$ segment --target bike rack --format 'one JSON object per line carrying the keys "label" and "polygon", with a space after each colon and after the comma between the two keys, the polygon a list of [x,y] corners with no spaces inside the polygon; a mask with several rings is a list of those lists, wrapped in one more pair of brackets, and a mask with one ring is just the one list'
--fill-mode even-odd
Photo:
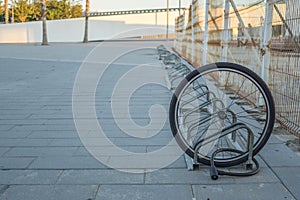
{"label": "bike rack", "polygon": [[[253,171],[252,175],[258,172],[259,166],[257,162],[253,156],[254,134],[250,128],[244,123],[238,122],[236,114],[231,109],[225,109],[224,102],[217,98],[216,94],[210,91],[207,85],[200,82],[193,83],[192,87],[186,89],[187,95],[193,96],[187,100],[182,105],[182,115],[179,121],[184,124],[181,130],[183,136],[187,138],[187,141],[193,142],[193,147],[195,151],[194,157],[192,158],[185,154],[184,155],[188,170],[192,170],[199,169],[199,150],[204,146],[216,140],[225,138],[226,140],[230,140],[229,144],[236,149],[235,153],[241,153],[242,147],[238,143],[236,133],[239,130],[247,130],[240,133],[246,133],[247,137],[242,139],[246,140],[247,147],[248,159],[246,163],[245,162],[246,169],[253,169],[253,165],[255,164],[257,168]],[[168,77],[170,84],[170,90],[175,89],[175,82],[187,76],[193,69],[188,63],[184,64],[181,58],[175,54],[168,51],[163,45],[157,47],[159,59],[163,61],[165,68],[168,72]],[[209,135],[204,138],[201,135],[200,138],[192,139],[195,141],[190,141],[192,137],[192,133],[195,129],[200,127],[205,131],[207,131],[206,124],[215,118],[224,119],[229,116],[231,114],[232,123],[222,130]],[[234,175],[234,173],[227,173],[222,171],[218,171],[214,165],[214,157],[219,153],[223,151],[229,151],[232,149],[222,149],[216,151],[212,154],[211,167],[211,176],[215,181],[218,177],[218,172],[222,175]],[[201,98],[204,101],[200,105],[194,108],[187,108],[183,109],[183,107]],[[186,122],[187,118],[191,115],[202,112],[204,113],[201,119]],[[220,105],[221,109],[217,109],[217,105]],[[197,91],[196,95],[191,93]],[[243,175],[248,173],[239,173]],[[211,109],[207,109],[208,105]],[[200,93],[198,89],[202,91]]]}
{"label": "bike rack", "polygon": [[[198,142],[195,147],[195,152],[198,152],[202,146],[203,146],[215,140],[217,135],[219,139],[233,133],[240,129],[246,129],[248,134],[247,146],[249,154],[248,155],[248,159],[246,163],[246,169],[252,169],[253,163],[253,152],[254,138],[254,134],[252,131],[246,124],[242,123],[235,123],[230,126],[223,129],[222,131],[218,132],[214,135],[209,136],[204,139],[206,140],[203,139]],[[190,166],[191,170],[195,168],[195,166],[199,166],[198,157],[198,155],[197,154],[193,154],[195,155],[193,159],[193,166]]]}

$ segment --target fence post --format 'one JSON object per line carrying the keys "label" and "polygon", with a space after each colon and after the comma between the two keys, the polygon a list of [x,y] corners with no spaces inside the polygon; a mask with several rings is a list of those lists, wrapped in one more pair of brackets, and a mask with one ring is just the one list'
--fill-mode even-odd
{"label": "fence post", "polygon": [[209,0],[206,0],[205,7],[205,19],[204,30],[203,47],[202,64],[203,65],[205,65],[207,62],[208,42],[209,33],[208,30],[208,26],[209,10]]}
{"label": "fence post", "polygon": [[266,0],[266,4],[265,13],[266,14],[264,24],[263,39],[262,48],[261,46],[262,61],[261,76],[268,85],[269,79],[269,75],[270,57],[270,53],[269,46],[271,42],[272,34],[272,29],[273,9],[273,4],[274,4],[273,0]]}
{"label": "fence post", "polygon": [[185,27],[186,29],[185,24],[185,11],[183,11],[181,25],[181,27],[180,27],[182,31],[181,34],[180,44],[180,48],[181,50],[180,51],[182,56],[183,54],[183,41],[185,34]]}
{"label": "fence post", "polygon": [[192,53],[191,51],[192,57],[191,62],[193,65],[195,58],[194,60],[195,53],[194,55],[195,49],[195,40],[194,25],[194,1],[192,1],[191,8],[191,24],[192,22],[191,26],[192,25],[191,29],[192,33]]}
{"label": "fence post", "polygon": [[227,60],[228,47],[229,37],[229,16],[230,4],[229,0],[225,0],[224,20],[224,28],[222,32],[222,42],[221,46],[222,48],[221,57],[221,61],[222,61],[226,62]]}
{"label": "fence post", "polygon": [[167,0],[167,20],[166,35],[166,39],[168,42],[169,38],[169,0]]}
{"label": "fence post", "polygon": [[179,0],[179,17],[181,14],[181,0]]}

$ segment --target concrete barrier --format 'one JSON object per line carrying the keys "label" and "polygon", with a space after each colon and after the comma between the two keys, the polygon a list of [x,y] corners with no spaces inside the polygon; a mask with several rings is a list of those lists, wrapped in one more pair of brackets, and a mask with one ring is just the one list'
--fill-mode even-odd
{"label": "concrete barrier", "polygon": [[[102,20],[90,18],[89,31],[89,41],[97,40],[118,39],[128,37],[137,37],[153,35],[166,34],[166,26],[162,25],[155,25],[133,24],[127,24],[123,21],[116,21]],[[11,24],[0,24],[0,43],[36,43],[42,41],[42,21],[36,22],[19,23]],[[84,28],[84,18],[75,18],[77,19],[57,20],[47,21],[48,37],[48,42],[80,42],[83,40]],[[174,27],[170,27],[171,33],[173,29],[174,31]]]}

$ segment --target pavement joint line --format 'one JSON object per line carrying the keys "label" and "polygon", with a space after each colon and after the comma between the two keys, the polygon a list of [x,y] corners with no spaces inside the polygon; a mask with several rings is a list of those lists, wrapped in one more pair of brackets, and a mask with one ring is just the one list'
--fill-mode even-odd
{"label": "pavement joint line", "polygon": [[146,182],[146,177],[147,173],[145,169],[144,171],[143,176],[143,183],[145,186]]}
{"label": "pavement joint line", "polygon": [[36,159],[38,159],[38,157],[36,155],[35,157],[31,157],[29,158],[33,158],[31,162],[24,168],[26,169],[30,169],[28,168],[32,165],[30,164],[33,164]]}
{"label": "pavement joint line", "polygon": [[[60,171],[60,172],[58,176],[56,182],[55,180],[55,185],[57,185],[61,177],[65,171],[65,169],[61,170]],[[57,171],[56,169],[55,171]]]}
{"label": "pavement joint line", "polygon": [[195,192],[193,186],[193,184],[190,185],[192,196],[192,200],[196,200]]}
{"label": "pavement joint line", "polygon": [[101,185],[99,184],[93,195],[94,196],[90,199],[92,200],[96,199],[98,194],[100,190]]}
{"label": "pavement joint line", "polygon": [[0,157],[5,157],[5,154],[9,152],[9,151],[13,149],[13,147],[7,147],[8,149],[1,154],[0,153]]}

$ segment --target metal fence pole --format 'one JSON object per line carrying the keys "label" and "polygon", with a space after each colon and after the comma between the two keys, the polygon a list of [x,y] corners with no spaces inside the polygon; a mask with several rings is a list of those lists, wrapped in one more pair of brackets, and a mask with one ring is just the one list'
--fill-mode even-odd
{"label": "metal fence pole", "polygon": [[206,0],[205,7],[205,19],[204,30],[203,47],[202,64],[203,65],[205,65],[207,62],[208,44],[208,36],[209,38],[208,26],[209,10],[209,0]]}
{"label": "metal fence pole", "polygon": [[271,41],[272,35],[272,29],[273,9],[273,4],[274,4],[273,0],[266,0],[266,4],[265,13],[266,14],[264,24],[264,30],[263,41],[261,49],[262,59],[262,63],[261,76],[268,85],[269,70],[270,62],[270,53],[269,46]]}
{"label": "metal fence pole", "polygon": [[195,53],[194,55],[195,49],[195,41],[194,26],[194,5],[192,0],[191,9],[191,21],[192,25],[191,23],[192,27],[191,26],[192,34],[192,50],[191,54],[192,52],[192,57],[191,62],[193,63],[195,59],[194,60]]}
{"label": "metal fence pole", "polygon": [[230,4],[229,0],[225,0],[224,20],[224,28],[222,32],[222,44],[221,61],[222,61],[226,62],[227,60],[228,47],[229,37],[229,18]]}
{"label": "metal fence pole", "polygon": [[181,0],[179,0],[179,15],[181,15]]}
{"label": "metal fence pole", "polygon": [[170,39],[169,38],[169,0],[167,0],[167,22],[166,35],[166,40]]}

